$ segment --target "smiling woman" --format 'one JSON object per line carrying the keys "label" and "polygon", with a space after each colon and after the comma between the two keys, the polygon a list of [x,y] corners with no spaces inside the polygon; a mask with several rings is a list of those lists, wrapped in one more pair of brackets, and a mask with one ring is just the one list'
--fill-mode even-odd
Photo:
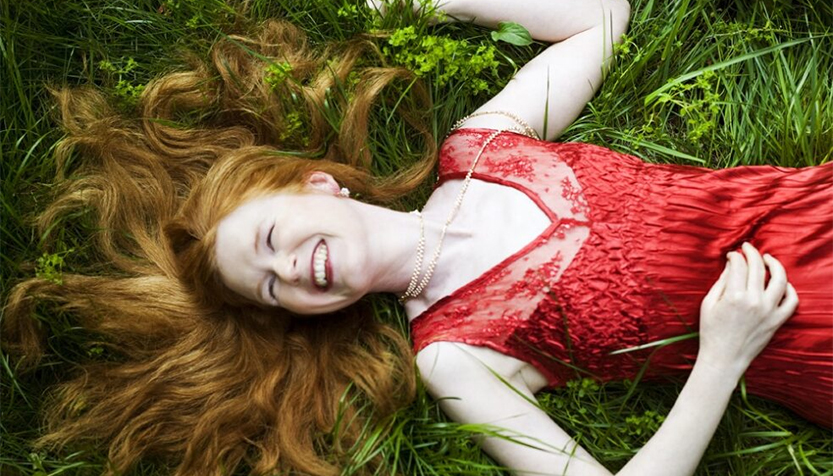
{"label": "smiling woman", "polygon": [[[435,424],[439,416],[418,416],[433,428],[474,429],[474,439],[495,461],[494,472],[507,468],[517,475],[610,476],[609,453],[623,453],[619,475],[693,475],[741,379],[747,393],[765,397],[826,428],[833,423],[833,163],[804,168],[742,166],[723,170],[654,163],[585,142],[547,142],[559,136],[594,97],[612,63],[616,43],[626,39],[631,6],[624,0],[523,0],[521,8],[500,0],[444,0],[429,6],[426,2],[388,2],[381,14],[424,13],[423,23],[469,21],[482,27],[521,23],[542,46],[494,96],[466,117],[441,94],[430,96],[414,73],[386,66],[375,40],[363,37],[321,49],[310,49],[302,32],[285,22],[267,21],[254,34],[225,37],[212,46],[210,64],[194,61],[147,84],[132,115],[117,111],[92,87],[55,90],[59,121],[67,135],[56,148],[60,188],[39,219],[42,235],[62,217],[90,209],[95,215],[95,253],[103,264],[58,281],[41,276],[18,282],[10,294],[1,320],[4,351],[11,351],[22,368],[41,357],[48,342],[32,314],[40,302],[71,312],[72,326],[106,342],[108,353],[88,352],[56,388],[38,448],[107,446],[106,473],[122,475],[146,457],[171,466],[175,475],[474,473],[487,466],[422,470],[422,452],[457,461],[445,441],[399,429],[401,447],[415,448],[406,467],[395,456],[388,467],[378,446],[402,422],[395,411],[414,396],[416,370],[437,406],[459,425]],[[571,409],[554,405],[551,416],[536,395],[546,388],[569,388],[574,382],[677,379],[686,382],[666,417],[649,417],[651,437],[620,451],[582,446],[593,441],[584,431],[606,431],[610,440],[629,433],[614,427],[607,415],[582,407],[576,412],[590,415],[587,424],[565,425]],[[411,323],[415,360],[401,331],[375,318],[368,292],[396,292]],[[432,50],[419,64],[431,69],[429,57],[468,51],[463,61],[490,65],[490,50],[419,37],[419,46]],[[396,201],[427,181],[438,161],[438,180],[420,212],[405,213]],[[438,151],[427,124],[433,113],[458,120]],[[675,24],[685,16],[711,22],[712,15],[679,15],[674,22],[652,20],[656,2],[645,2],[642,24]],[[420,36],[415,28],[392,32],[386,46],[399,47]],[[403,161],[379,145],[401,141],[418,150]],[[377,127],[395,129],[400,135],[367,132],[372,109],[380,105]],[[661,70],[674,61],[672,40],[653,59]],[[784,437],[791,463],[805,439]],[[329,12],[333,30],[350,8]],[[373,31],[387,20],[378,16],[368,20]],[[742,436],[774,433],[742,430]],[[663,77],[660,92],[674,84]],[[329,2],[304,2],[331,9]]]}
{"label": "smiling woman", "polygon": [[[353,219],[347,201],[324,195],[320,189],[337,180],[371,203],[387,203],[414,189],[432,172],[435,142],[422,121],[429,102],[420,82],[407,87],[414,75],[402,69],[376,67],[377,58],[370,43],[358,39],[320,53],[308,47],[303,32],[286,22],[270,21],[256,28],[252,36],[232,36],[212,47],[212,63],[165,75],[149,84],[140,98],[137,118],[126,118],[113,109],[103,94],[90,87],[54,91],[66,136],[56,151],[61,172],[75,153],[84,158],[58,196],[38,219],[43,231],[64,215],[83,208],[95,211],[100,232],[95,235],[97,250],[112,269],[92,275],[64,273],[61,283],[35,278],[20,282],[9,295],[2,320],[3,349],[18,356],[22,365],[35,365],[44,351],[43,334],[31,316],[35,302],[56,302],[72,310],[78,324],[108,340],[117,359],[82,363],[74,377],[62,382],[53,394],[46,431],[36,444],[40,448],[57,448],[87,440],[107,442],[110,473],[122,474],[146,456],[163,457],[179,475],[227,475],[242,463],[257,475],[289,470],[318,475],[338,474],[363,430],[371,406],[381,418],[411,400],[415,385],[410,347],[399,331],[374,319],[367,303],[355,302],[368,290],[362,268],[372,263],[365,225]],[[373,177],[368,170],[372,163],[365,146],[369,109],[386,87],[399,92],[407,88],[397,112],[426,145],[423,159],[392,177]],[[287,62],[292,74],[277,88],[263,80],[268,64]],[[320,106],[325,99],[344,113],[338,130],[333,131]],[[289,109],[304,118],[306,136],[287,135]],[[293,314],[335,311],[335,327]],[[316,255],[320,253],[326,243],[324,287],[315,284]],[[334,95],[351,73],[361,78],[352,90]],[[184,127],[176,122],[187,115],[203,118],[197,127]],[[325,161],[277,153],[289,147]]]}

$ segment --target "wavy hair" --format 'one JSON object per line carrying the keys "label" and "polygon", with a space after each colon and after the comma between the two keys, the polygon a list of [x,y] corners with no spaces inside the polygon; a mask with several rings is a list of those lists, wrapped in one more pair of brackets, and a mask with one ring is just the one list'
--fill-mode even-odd
{"label": "wavy hair", "polygon": [[[109,474],[123,473],[143,457],[162,458],[181,476],[230,474],[242,463],[254,474],[338,475],[371,418],[382,418],[413,398],[415,382],[411,353],[404,337],[390,325],[376,321],[366,300],[330,316],[302,317],[245,303],[222,286],[213,264],[213,235],[218,221],[245,200],[280,189],[299,187],[311,171],[324,170],[371,202],[390,202],[414,190],[433,170],[436,149],[423,114],[431,108],[427,93],[408,71],[383,66],[372,42],[360,39],[320,49],[311,48],[301,30],[282,21],[268,21],[249,35],[229,36],[212,47],[210,63],[190,59],[189,69],[170,73],[151,82],[141,96],[136,116],[119,115],[102,93],[91,87],[53,89],[66,135],[56,149],[60,191],[36,221],[43,233],[68,214],[92,209],[97,220],[94,244],[109,270],[93,274],[64,274],[62,285],[33,277],[14,286],[4,309],[2,335],[5,348],[31,367],[42,353],[43,335],[32,316],[38,302],[54,302],[54,309],[68,310],[81,326],[102,337],[117,358],[80,363],[74,376],[52,390],[45,432],[35,445],[55,449],[86,442],[108,445]],[[373,162],[367,143],[369,114],[387,86],[410,91],[399,114],[423,139],[424,157],[394,176],[376,177],[370,172]],[[336,127],[325,102],[340,112]],[[269,76],[273,64],[287,76]],[[72,176],[64,176],[73,161]]]}

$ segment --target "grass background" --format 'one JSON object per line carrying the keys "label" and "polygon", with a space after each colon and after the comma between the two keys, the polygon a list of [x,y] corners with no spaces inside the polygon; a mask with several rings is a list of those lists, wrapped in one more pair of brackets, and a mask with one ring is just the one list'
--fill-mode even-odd
{"label": "grass background", "polygon": [[[36,274],[57,276],[64,270],[95,273],[98,265],[87,239],[93,231],[83,216],[67,217],[45,237],[37,236],[29,220],[50,198],[55,174],[52,149],[59,138],[45,85],[97,84],[129,113],[144,84],[154,77],[181,66],[179,50],[187,49],[205,57],[211,45],[243,17],[253,21],[273,17],[287,18],[305,29],[313,41],[323,43],[370,32],[389,61],[419,68],[435,100],[431,125],[441,139],[452,124],[498,90],[518,67],[544,47],[538,43],[523,48],[492,41],[487,30],[464,24],[429,25],[425,17],[403,13],[379,19],[353,1],[252,0],[231,5],[215,0],[70,0],[65,1],[9,0],[0,2],[0,201],[1,210],[0,297],[4,298],[15,281]],[[833,156],[833,3],[828,1],[732,0],[634,0],[630,31],[618,52],[616,66],[595,98],[559,140],[591,142],[631,153],[650,161],[723,167],[746,164],[804,166],[828,162]],[[39,433],[39,411],[44,391],[73,365],[102,350],[88,344],[69,316],[43,306],[36,316],[50,327],[49,354],[37,371],[20,376],[7,355],[2,355],[0,374],[0,474],[98,474],[106,457],[96,446],[58,454],[35,453],[27,443]],[[833,475],[833,443],[830,432],[808,423],[772,403],[737,393],[698,470],[699,475]],[[554,419],[612,471],[620,467],[651,435],[675,400],[680,385],[597,384],[586,380],[540,395],[541,403]],[[371,428],[347,475],[380,453],[386,462],[379,474],[504,474],[472,443],[470,436],[484,428],[449,423],[421,389],[415,403],[385,422],[384,429]],[[405,129],[385,127],[392,106],[381,105],[374,114],[371,148],[380,160],[380,173],[396,168],[417,155]],[[402,311],[392,299],[384,297],[374,301],[380,317],[405,323]],[[166,467],[149,460],[136,468],[135,474],[167,475]],[[472,66],[471,55],[495,55],[481,70]],[[397,31],[402,43],[390,44]]]}

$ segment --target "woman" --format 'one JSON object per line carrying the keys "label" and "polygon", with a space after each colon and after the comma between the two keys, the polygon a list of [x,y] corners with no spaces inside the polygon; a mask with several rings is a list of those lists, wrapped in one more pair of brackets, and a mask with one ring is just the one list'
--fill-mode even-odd
{"label": "woman", "polygon": [[[527,136],[556,137],[576,116],[601,82],[601,66],[627,25],[628,4],[613,1],[592,5],[581,2],[537,6],[508,14],[491,2],[448,2],[441,7],[449,16],[493,26],[498,19],[522,22],[538,40],[559,42],[524,67],[506,88],[471,117],[444,144],[440,163],[441,181],[420,215],[400,213],[348,199],[350,190],[377,203],[411,189],[430,172],[430,161],[379,185],[357,166],[364,160],[349,127],[361,122],[361,108],[347,110],[339,146],[328,157],[346,156],[347,164],[278,157],[260,142],[269,131],[245,103],[260,87],[241,80],[248,68],[219,56],[233,54],[220,48],[216,60],[226,88],[243,87],[245,91],[219,91],[227,121],[253,126],[181,131],[166,127],[163,121],[142,120],[140,130],[85,113],[96,96],[60,93],[71,144],[101,159],[88,178],[67,191],[45,215],[44,221],[82,201],[101,210],[102,230],[129,230],[128,237],[102,232],[102,252],[130,276],[121,280],[67,277],[62,287],[34,281],[18,286],[6,313],[17,323],[8,333],[37,344],[22,319],[31,295],[57,299],[78,312],[86,327],[109,336],[125,356],[125,362],[96,364],[65,386],[44,443],[62,443],[87,436],[109,440],[114,469],[122,471],[144,453],[175,457],[183,474],[216,473],[247,458],[259,474],[281,468],[316,474],[336,473],[342,453],[358,435],[354,398],[366,398],[384,413],[405,401],[413,390],[400,336],[354,312],[364,293],[379,291],[402,293],[413,326],[420,375],[448,414],[459,421],[493,424],[510,438],[485,438],[480,442],[496,460],[520,473],[608,474],[533,404],[535,391],[586,371],[603,379],[631,375],[649,361],[649,377],[693,368],[689,381],[663,427],[623,471],[639,474],[688,474],[693,471],[739,377],[798,303],[780,262],[745,243],[719,274],[724,255],[748,239],[780,256],[803,301],[765,365],[777,363],[792,339],[829,315],[829,293],[805,300],[804,291],[832,271],[817,247],[831,242],[825,220],[808,221],[806,209],[829,204],[829,170],[738,169],[721,174],[684,167],[648,167],[629,157],[589,146],[548,144]],[[142,118],[170,117],[205,100],[205,73],[170,75],[144,95]],[[287,58],[299,76],[305,59],[295,31],[275,26],[263,43],[291,45],[298,56]],[[799,223],[810,233],[795,252],[776,250],[778,227]],[[829,401],[829,375],[807,377],[814,418]],[[649,346],[655,340],[693,332],[702,299],[700,346]],[[743,197],[748,186],[776,181],[790,192]],[[405,73],[369,70],[363,92]],[[331,457],[321,455],[322,435],[344,424]],[[329,81],[312,81],[303,98],[319,105]],[[342,81],[358,54],[349,49],[332,69]],[[616,318],[576,327],[602,306],[617,312]],[[765,214],[752,217],[739,207],[760,202]],[[698,216],[689,205],[715,202],[717,206]],[[681,180],[689,184],[687,199],[673,200]],[[702,217],[726,219],[703,230],[696,227]],[[701,252],[700,263],[670,255]],[[269,108],[262,116],[281,122],[281,112]],[[829,355],[822,354],[816,369],[830,369]],[[814,346],[830,343],[829,325]],[[667,211],[660,215],[652,196],[660,196]],[[723,209],[713,196],[721,193],[730,198]],[[335,314],[313,320],[296,314]],[[311,148],[322,142],[312,127]],[[596,284],[583,281],[585,276],[602,277]],[[115,176],[118,188],[101,181]],[[570,322],[556,327],[553,315]],[[795,206],[777,213],[787,199]],[[778,371],[775,383],[789,381]],[[747,373],[750,391],[758,387]],[[661,248],[672,237],[680,243]]]}
{"label": "woman", "polygon": [[[779,262],[744,242],[742,255],[732,250],[748,238],[773,251],[787,240],[781,229],[799,214],[824,209],[824,218],[807,218],[805,232],[796,241],[807,241],[808,249],[829,247],[830,166],[801,172],[754,168],[716,173],[682,167],[651,166],[595,147],[572,144],[550,145],[534,140],[537,132],[553,138],[574,119],[599,85],[606,43],[624,33],[629,9],[625,2],[531,7],[523,12],[509,13],[498,3],[480,2],[474,7],[450,1],[441,7],[448,15],[490,26],[506,19],[523,23],[536,39],[558,43],[526,65],[502,92],[462,122],[440,151],[440,183],[419,216],[351,202],[337,180],[323,172],[310,172],[302,193],[275,193],[243,202],[217,223],[214,260],[221,284],[258,305],[280,307],[301,314],[320,314],[343,308],[369,292],[395,292],[405,297],[421,378],[449,416],[460,422],[495,425],[513,438],[485,437],[480,444],[502,464],[521,474],[608,474],[535,406],[533,394],[544,387],[564,385],[578,367],[602,380],[634,378],[648,361],[648,377],[665,376],[696,365],[673,411],[652,441],[622,470],[624,474],[692,474],[727,404],[733,388],[776,329],[792,314],[798,299]],[[826,293],[776,338],[776,344],[745,373],[749,391],[775,399],[823,424],[831,424],[829,324],[830,293]],[[809,345],[828,360],[792,386],[780,378],[775,386],[766,377],[805,348],[787,343],[814,328],[825,333]],[[821,283],[830,283],[831,265],[820,248],[813,252],[825,265],[803,266],[782,247],[788,261],[806,293],[823,292]],[[703,302],[700,350],[688,342],[657,349],[651,343],[693,332],[698,303],[720,271],[718,263],[728,250],[728,266]],[[789,181],[806,190],[774,197],[760,186]],[[812,381],[799,400],[795,391]],[[765,289],[765,268],[773,275]],[[548,104],[546,129],[542,103]],[[600,275],[604,290],[594,288]]]}

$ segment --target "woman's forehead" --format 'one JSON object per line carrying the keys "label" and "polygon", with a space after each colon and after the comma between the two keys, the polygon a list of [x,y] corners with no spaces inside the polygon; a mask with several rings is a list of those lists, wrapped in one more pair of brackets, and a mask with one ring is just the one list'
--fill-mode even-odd
{"label": "woman's forehead", "polygon": [[222,280],[229,288],[238,293],[251,298],[262,273],[257,270],[257,263],[258,255],[256,243],[262,240],[261,233],[263,218],[259,218],[256,207],[247,207],[241,206],[222,220],[219,224],[217,229],[214,252],[216,265]]}

